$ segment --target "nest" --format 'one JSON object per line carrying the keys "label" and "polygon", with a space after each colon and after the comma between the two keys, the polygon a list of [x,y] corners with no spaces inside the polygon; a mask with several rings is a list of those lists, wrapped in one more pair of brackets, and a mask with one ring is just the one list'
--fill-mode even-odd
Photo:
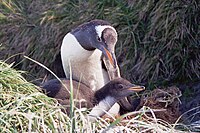
{"label": "nest", "polygon": [[151,108],[152,109],[159,109],[163,111],[160,111],[154,112],[156,117],[157,118],[161,119],[170,123],[175,123],[179,117],[181,113],[179,112],[179,108],[180,102],[179,97],[181,96],[181,92],[179,89],[179,88],[172,86],[174,87],[169,87],[165,89],[156,89],[149,93],[150,94],[145,94],[141,97],[141,101],[139,107],[146,106]]}

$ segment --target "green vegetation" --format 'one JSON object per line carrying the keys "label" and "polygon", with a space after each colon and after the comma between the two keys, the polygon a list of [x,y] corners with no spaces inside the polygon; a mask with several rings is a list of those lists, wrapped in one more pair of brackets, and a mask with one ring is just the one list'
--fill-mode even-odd
{"label": "green vegetation", "polygon": [[198,0],[192,0],[188,1],[184,0],[151,0],[121,1],[123,0],[115,1],[108,0],[98,1],[79,1],[41,0],[23,0],[19,1],[15,0],[0,0],[0,8],[1,12],[0,17],[0,42],[3,46],[0,55],[1,59],[6,59],[12,55],[18,54],[8,61],[17,63],[21,62],[17,67],[21,70],[26,70],[36,77],[43,77],[46,75],[51,76],[46,70],[40,69],[38,65],[26,60],[22,61],[24,54],[44,64],[54,71],[58,76],[62,75],[59,63],[59,51],[62,40],[65,34],[78,25],[92,19],[101,19],[108,20],[117,29],[119,36],[119,40],[116,47],[117,57],[119,61],[123,76],[135,82],[149,83],[149,85],[164,84],[171,82],[177,83],[200,79],[200,32],[200,4]]}
{"label": "green vegetation", "polygon": [[[0,132],[34,132],[43,131],[45,132],[49,130],[57,132],[60,130],[62,131],[66,131],[67,126],[62,123],[69,121],[61,111],[59,105],[54,100],[39,92],[36,87],[32,84],[26,81],[21,75],[22,71],[17,71],[11,68],[12,65],[8,65],[3,62],[0,62],[0,118]],[[58,119],[60,123],[57,123]],[[54,128],[57,126],[59,128]]]}

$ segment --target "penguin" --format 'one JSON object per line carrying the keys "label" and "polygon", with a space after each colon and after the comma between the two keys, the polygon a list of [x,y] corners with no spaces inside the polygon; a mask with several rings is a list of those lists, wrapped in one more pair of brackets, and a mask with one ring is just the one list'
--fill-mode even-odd
{"label": "penguin", "polygon": [[101,20],[92,20],[92,21],[84,23],[65,35],[65,36],[62,42],[61,49],[61,58],[64,71],[67,79],[69,79],[70,73],[70,68],[71,66],[72,74],[72,79],[75,80],[79,81],[84,84],[86,85],[94,91],[96,91],[105,85],[110,80],[108,71],[106,71],[110,69],[106,69],[105,65],[102,60],[102,56],[109,60],[110,65],[114,68],[118,67],[115,54],[115,45],[117,41],[117,33],[114,27],[111,26],[107,21]]}
{"label": "penguin", "polygon": [[[109,111],[113,105],[121,99],[134,93],[135,92],[139,92],[145,89],[145,87],[143,86],[136,85],[131,83],[127,80],[123,78],[117,78],[110,81],[105,85],[103,87],[96,91],[94,91],[91,89],[86,85],[75,80],[72,81],[73,85],[73,96],[76,102],[75,101],[75,106],[78,108],[82,108],[84,107],[89,108],[93,108],[92,109],[88,116],[90,117],[91,121],[92,121],[97,117],[103,116],[105,113],[105,111]],[[61,79],[61,83],[58,79],[53,79],[46,82],[40,86],[40,87],[45,94],[50,97],[57,99],[60,104],[66,107],[65,113],[69,114],[70,106],[70,91],[69,93],[70,85],[70,80],[66,79]]]}

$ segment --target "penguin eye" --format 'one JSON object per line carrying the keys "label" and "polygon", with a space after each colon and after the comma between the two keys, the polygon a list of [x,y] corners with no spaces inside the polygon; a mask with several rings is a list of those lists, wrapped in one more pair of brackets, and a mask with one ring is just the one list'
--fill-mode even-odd
{"label": "penguin eye", "polygon": [[102,42],[102,39],[98,36],[97,35],[97,40],[100,42]]}
{"label": "penguin eye", "polygon": [[119,84],[118,87],[119,89],[123,89],[124,86],[121,84]]}

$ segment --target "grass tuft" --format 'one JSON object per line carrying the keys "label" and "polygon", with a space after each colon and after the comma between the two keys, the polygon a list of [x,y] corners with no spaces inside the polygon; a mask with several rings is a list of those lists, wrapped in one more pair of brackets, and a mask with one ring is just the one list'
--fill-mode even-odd
{"label": "grass tuft", "polygon": [[[0,97],[0,132],[32,132],[45,131],[43,132],[53,131],[57,132],[61,129],[67,131],[65,127],[67,126],[64,123],[68,122],[66,115],[61,112],[60,107],[56,101],[39,92],[36,86],[26,81],[21,75],[22,71],[17,71],[11,68],[12,65],[8,65],[3,62],[0,62],[0,92],[1,90]],[[61,115],[64,119],[60,119]]]}

